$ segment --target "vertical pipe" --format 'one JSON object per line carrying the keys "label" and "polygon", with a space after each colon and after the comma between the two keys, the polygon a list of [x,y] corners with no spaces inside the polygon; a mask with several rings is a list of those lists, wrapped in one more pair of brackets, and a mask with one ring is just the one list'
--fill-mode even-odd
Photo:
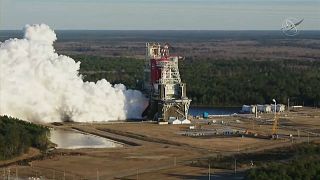
{"label": "vertical pipe", "polygon": [[276,100],[274,101],[275,103],[275,109],[274,107],[275,119],[276,117],[277,108],[276,104]]}
{"label": "vertical pipe", "polygon": [[139,169],[137,169],[136,179],[138,180],[139,178]]}
{"label": "vertical pipe", "polygon": [[210,180],[211,178],[211,173],[210,170],[211,172],[210,162],[209,160],[208,174],[208,179]]}
{"label": "vertical pipe", "polygon": [[235,157],[234,168],[235,166],[234,172],[236,176],[237,168],[237,162]]}
{"label": "vertical pipe", "polygon": [[290,99],[288,97],[288,103],[287,107],[288,109],[287,110],[289,114],[290,111]]}

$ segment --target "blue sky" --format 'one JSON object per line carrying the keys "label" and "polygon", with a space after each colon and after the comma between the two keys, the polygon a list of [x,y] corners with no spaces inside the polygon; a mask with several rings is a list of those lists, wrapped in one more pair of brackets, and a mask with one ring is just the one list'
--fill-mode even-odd
{"label": "blue sky", "polygon": [[320,0],[0,0],[0,29],[22,29],[25,24],[44,23],[55,29],[81,29],[104,30],[206,30],[279,30],[285,18],[290,17],[301,19],[305,19],[301,25],[300,29],[311,30],[320,30]]}

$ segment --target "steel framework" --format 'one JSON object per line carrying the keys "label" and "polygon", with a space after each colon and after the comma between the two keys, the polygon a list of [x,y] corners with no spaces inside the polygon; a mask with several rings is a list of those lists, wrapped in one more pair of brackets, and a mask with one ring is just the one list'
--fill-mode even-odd
{"label": "steel framework", "polygon": [[176,56],[170,56],[169,51],[169,46],[170,45],[166,44],[162,47],[159,43],[146,43],[146,50],[145,67],[144,71],[145,75],[144,89],[149,98],[149,104],[148,108],[144,111],[143,116],[147,116],[151,118],[160,122],[166,122],[170,120],[176,119],[181,120],[187,119],[189,107],[191,100],[187,98],[186,93],[186,84],[181,82],[178,64],[180,57]]}

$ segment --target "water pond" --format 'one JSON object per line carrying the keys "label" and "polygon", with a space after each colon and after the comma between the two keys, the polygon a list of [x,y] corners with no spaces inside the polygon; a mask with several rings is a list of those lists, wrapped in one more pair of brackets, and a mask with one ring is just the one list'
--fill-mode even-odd
{"label": "water pond", "polygon": [[69,149],[90,148],[109,148],[120,147],[124,146],[122,144],[109,139],[89,134],[85,134],[81,132],[75,131],[70,131],[57,129],[53,129],[49,132],[51,132],[50,139],[52,143],[58,144],[56,148],[61,149]]}

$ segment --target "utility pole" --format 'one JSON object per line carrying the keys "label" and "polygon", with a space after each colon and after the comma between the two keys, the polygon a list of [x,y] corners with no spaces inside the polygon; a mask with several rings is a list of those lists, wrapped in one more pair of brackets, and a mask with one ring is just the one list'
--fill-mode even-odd
{"label": "utility pole", "polygon": [[10,167],[8,170],[8,178],[6,179],[10,180],[10,174],[11,176]]}
{"label": "utility pole", "polygon": [[276,119],[277,108],[277,104],[275,99],[273,99],[274,105],[274,116]]}
{"label": "utility pole", "polygon": [[289,97],[287,101],[288,105],[287,103],[287,110],[289,114],[290,111],[290,101]]}
{"label": "utility pole", "polygon": [[16,166],[16,180],[18,180],[18,170]]}
{"label": "utility pole", "polygon": [[99,170],[97,170],[97,180],[99,180]]}
{"label": "utility pole", "polygon": [[209,161],[208,172],[208,179],[210,180],[211,178],[211,174],[210,169],[211,171],[210,163]]}
{"label": "utility pole", "polygon": [[235,157],[234,168],[235,166],[234,171],[234,172],[236,176],[237,168],[237,161]]}
{"label": "utility pole", "polygon": [[259,117],[258,116],[258,108],[257,110],[258,106],[256,103],[255,108],[255,118]]}
{"label": "utility pole", "polygon": [[277,104],[275,99],[272,99],[272,100],[274,103],[274,121],[272,131],[272,135],[275,136],[276,136],[276,137],[273,137],[277,139],[277,133],[276,130],[277,132],[277,128],[278,124],[276,116],[277,114],[276,115],[277,111]]}
{"label": "utility pole", "polygon": [[139,169],[137,169],[136,179],[138,180],[139,178]]}

